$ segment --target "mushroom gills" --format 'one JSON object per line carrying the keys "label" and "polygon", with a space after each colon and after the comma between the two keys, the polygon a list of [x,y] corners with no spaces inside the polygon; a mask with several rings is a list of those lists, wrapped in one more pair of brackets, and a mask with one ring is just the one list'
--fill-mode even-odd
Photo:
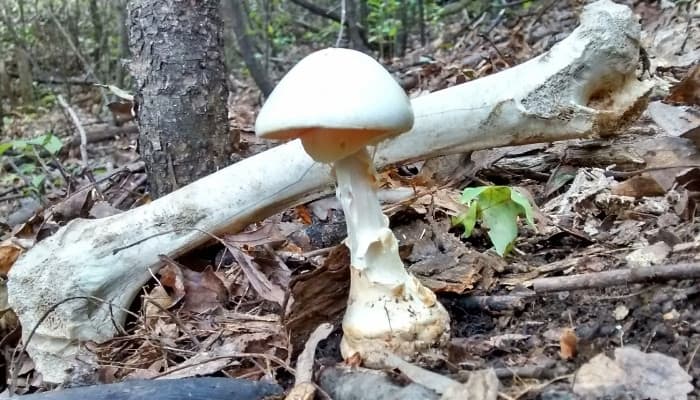
{"label": "mushroom gills", "polygon": [[298,135],[306,152],[315,160],[320,162],[329,163],[345,158],[365,148],[365,146],[377,143],[386,138],[391,136],[391,132],[387,132],[382,130],[358,129],[316,128],[305,129]]}

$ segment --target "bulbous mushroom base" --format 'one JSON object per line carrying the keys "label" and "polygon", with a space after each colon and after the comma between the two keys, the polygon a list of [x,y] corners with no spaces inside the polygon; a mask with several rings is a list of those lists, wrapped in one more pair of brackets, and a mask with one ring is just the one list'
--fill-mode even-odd
{"label": "bulbous mushroom base", "polygon": [[425,287],[412,275],[406,273],[406,280],[398,285],[389,285],[370,281],[363,271],[351,267],[352,274],[350,299],[343,323],[343,337],[340,344],[343,357],[348,359],[358,353],[366,367],[375,368],[384,368],[384,353],[390,352],[408,361],[442,357],[448,344],[450,323],[449,316],[444,307],[438,302],[434,293]]}

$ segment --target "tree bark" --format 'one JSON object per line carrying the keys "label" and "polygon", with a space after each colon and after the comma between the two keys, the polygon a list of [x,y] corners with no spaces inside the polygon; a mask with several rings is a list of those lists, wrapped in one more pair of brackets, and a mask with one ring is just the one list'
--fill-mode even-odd
{"label": "tree bark", "polygon": [[228,165],[235,144],[229,132],[226,107],[228,93],[223,54],[223,23],[219,13],[219,2],[215,0],[133,0],[129,5],[129,42],[132,55],[131,72],[135,79],[137,117],[140,131],[139,148],[146,165],[152,197],[157,198]]}
{"label": "tree bark", "polygon": [[369,54],[371,51],[366,44],[366,40],[363,35],[363,33],[357,24],[358,16],[358,6],[356,0],[347,0],[346,15],[346,22],[351,45],[353,49]]}
{"label": "tree bark", "polygon": [[28,53],[21,47],[15,47],[15,55],[16,65],[19,76],[20,95],[24,104],[29,104],[34,100],[32,71],[31,64]]}
{"label": "tree bark", "polygon": [[236,38],[241,55],[253,79],[265,98],[271,93],[274,86],[263,67],[255,56],[255,50],[252,43],[252,35],[248,28],[247,19],[247,15],[243,7],[242,0],[229,0],[232,24],[232,29]]}

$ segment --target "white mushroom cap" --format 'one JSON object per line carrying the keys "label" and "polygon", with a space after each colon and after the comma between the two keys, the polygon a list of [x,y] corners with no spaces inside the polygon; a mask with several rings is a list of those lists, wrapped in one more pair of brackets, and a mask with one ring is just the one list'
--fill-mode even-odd
{"label": "white mushroom cap", "polygon": [[256,121],[255,129],[258,136],[270,139],[284,139],[301,138],[306,151],[317,161],[330,162],[343,158],[369,145],[410,129],[413,124],[413,112],[408,98],[403,90],[387,71],[374,59],[358,51],[339,48],[329,48],[312,53],[303,59],[289,71],[272,92],[260,112]]}

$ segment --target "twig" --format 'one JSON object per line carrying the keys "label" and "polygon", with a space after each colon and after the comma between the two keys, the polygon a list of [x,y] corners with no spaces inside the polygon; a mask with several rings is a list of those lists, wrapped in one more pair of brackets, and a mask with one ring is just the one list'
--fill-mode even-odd
{"label": "twig", "polygon": [[340,0],[341,4],[341,15],[340,26],[337,38],[335,45],[335,47],[340,47],[340,44],[342,40],[344,34],[344,30],[346,15],[346,0]]}
{"label": "twig", "polygon": [[173,321],[190,339],[196,346],[197,350],[201,350],[202,346],[201,343],[194,334],[187,329],[182,321],[172,312],[156,302],[150,298],[146,298],[147,302],[151,304],[157,308],[162,312],[166,313]]}
{"label": "twig", "polygon": [[[323,323],[316,328],[309,337],[302,352],[297,359],[295,383],[294,386],[286,396],[285,400],[314,399],[315,390],[324,391],[313,383],[313,372],[315,352],[319,342],[326,339],[333,329],[333,325],[327,323]],[[328,398],[331,398],[324,392],[323,394]]]}
{"label": "twig", "polygon": [[698,345],[694,348],[693,352],[692,352],[687,365],[686,368],[686,372],[689,372],[693,363],[695,357],[697,353],[700,348],[700,343],[698,343]]}
{"label": "twig", "polygon": [[60,93],[57,97],[57,100],[64,110],[68,113],[74,125],[78,131],[80,138],[81,142],[80,147],[80,152],[83,165],[86,170],[89,168],[89,164],[87,152],[87,136],[84,128],[79,120],[77,115],[73,109],[69,106]]}
{"label": "twig", "polygon": [[469,296],[458,298],[457,303],[459,306],[467,311],[478,311],[495,312],[515,310],[522,310],[524,307],[524,300],[529,296],[523,295],[495,295],[491,296]]}
{"label": "twig", "polygon": [[287,371],[292,375],[296,374],[295,370],[281,359],[275,356],[263,353],[233,353],[228,355],[213,357],[193,364],[181,365],[149,378],[150,379],[157,379],[168,375],[178,371],[194,367],[194,366],[203,365],[212,362],[226,359],[239,358],[262,358],[274,362]]}
{"label": "twig", "polygon": [[688,168],[700,168],[700,164],[681,164],[679,165],[672,165],[666,166],[652,167],[631,171],[619,171],[609,170],[605,171],[605,176],[617,178],[628,178],[648,172],[658,171],[662,170]]}
{"label": "twig", "polygon": [[700,278],[700,263],[683,263],[679,264],[662,265],[650,267],[641,267],[583,274],[569,276],[538,278],[530,281],[536,293],[543,293],[607,287],[613,286],[647,282],[654,283],[672,280],[680,280]]}
{"label": "twig", "polygon": [[568,375],[563,375],[552,379],[546,382],[540,384],[529,386],[524,389],[512,398],[515,400],[519,399],[528,393],[534,390],[540,390],[558,381],[568,379],[572,379],[574,376],[574,374],[566,374]]}
{"label": "twig", "polygon": [[311,382],[313,374],[313,367],[316,349],[319,343],[327,338],[333,330],[333,325],[326,323],[321,323],[311,334],[308,339],[302,352],[297,359],[297,373],[295,381],[295,385],[306,382]]}

